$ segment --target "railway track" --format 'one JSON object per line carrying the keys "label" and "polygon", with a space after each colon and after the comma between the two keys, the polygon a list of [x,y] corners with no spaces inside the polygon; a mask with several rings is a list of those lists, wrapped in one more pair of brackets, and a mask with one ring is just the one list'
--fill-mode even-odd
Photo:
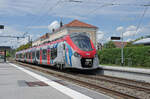
{"label": "railway track", "polygon": [[140,91],[144,91],[145,92],[150,93],[150,84],[148,83],[136,81],[132,80],[134,81],[130,80],[127,79],[125,82],[125,79],[112,77],[108,76],[100,75],[95,76],[91,76],[87,75],[89,76],[84,75],[80,75],[78,76],[84,77],[90,79],[92,79],[96,81],[103,81],[112,83],[118,85],[130,88],[135,89]]}
{"label": "railway track", "polygon": [[[17,64],[22,64],[20,65],[26,66],[33,69],[46,73],[53,75],[53,76],[73,82],[85,87],[95,90],[95,91],[103,93],[111,96],[118,99],[149,99],[150,97],[150,89],[137,85],[136,85],[134,80],[134,84],[131,84],[128,83],[124,81],[120,78],[121,79],[119,82],[119,78],[111,77],[113,78],[106,76],[102,76],[86,75],[78,74],[76,75],[68,73],[60,72],[59,72],[45,68],[39,66],[35,66],[30,64],[18,63],[17,61]],[[130,83],[133,81],[131,80],[130,80]],[[140,82],[141,84],[142,86],[142,82]],[[147,84],[148,86],[148,83]]]}

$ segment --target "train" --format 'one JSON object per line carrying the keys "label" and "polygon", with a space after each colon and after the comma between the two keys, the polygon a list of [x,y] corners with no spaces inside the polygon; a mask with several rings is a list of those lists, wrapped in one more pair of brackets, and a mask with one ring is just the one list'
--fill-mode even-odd
{"label": "train", "polygon": [[41,45],[32,47],[27,49],[16,52],[15,57],[16,61],[27,62],[27,63],[40,64],[48,66],[54,66],[62,70],[63,69],[71,68],[75,69],[86,70],[92,70],[97,69],[99,65],[99,61],[96,49],[92,41],[89,36],[84,33],[71,33],[57,39]]}

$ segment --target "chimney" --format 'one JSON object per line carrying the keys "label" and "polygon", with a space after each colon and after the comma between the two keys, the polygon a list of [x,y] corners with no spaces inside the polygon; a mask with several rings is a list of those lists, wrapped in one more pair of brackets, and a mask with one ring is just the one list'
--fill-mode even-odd
{"label": "chimney", "polygon": [[53,28],[52,31],[53,32],[56,30]]}
{"label": "chimney", "polygon": [[50,37],[49,36],[48,32],[47,34],[46,32],[46,38]]}

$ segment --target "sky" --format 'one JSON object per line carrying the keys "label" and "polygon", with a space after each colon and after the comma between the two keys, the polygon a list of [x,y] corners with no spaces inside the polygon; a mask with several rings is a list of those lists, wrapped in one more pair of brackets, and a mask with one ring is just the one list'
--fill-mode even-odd
{"label": "sky", "polygon": [[122,32],[123,33],[124,41],[129,41],[133,40],[142,36],[150,35],[150,0],[0,0],[0,25],[4,25],[5,29],[4,30],[0,30],[0,36],[8,35],[15,36],[22,36],[25,34],[26,38],[21,38],[18,40],[15,38],[0,38],[1,39],[0,46],[4,45],[14,47],[14,48],[19,46],[28,42],[28,36],[29,36],[34,40],[46,33],[51,31],[51,29],[55,27],[59,27],[58,23],[62,20],[63,24],[66,24],[70,22],[75,19],[91,24],[98,27],[97,36],[97,41],[100,42],[104,43],[108,41],[109,41],[111,36],[121,36]]}

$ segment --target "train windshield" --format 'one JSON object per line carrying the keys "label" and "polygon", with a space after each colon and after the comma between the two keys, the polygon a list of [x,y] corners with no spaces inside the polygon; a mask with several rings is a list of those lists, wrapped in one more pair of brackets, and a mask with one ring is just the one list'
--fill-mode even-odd
{"label": "train windshield", "polygon": [[82,35],[78,34],[80,35],[71,36],[72,41],[74,42],[77,47],[84,51],[89,51],[93,50],[91,44],[89,37],[85,36],[87,35]]}

